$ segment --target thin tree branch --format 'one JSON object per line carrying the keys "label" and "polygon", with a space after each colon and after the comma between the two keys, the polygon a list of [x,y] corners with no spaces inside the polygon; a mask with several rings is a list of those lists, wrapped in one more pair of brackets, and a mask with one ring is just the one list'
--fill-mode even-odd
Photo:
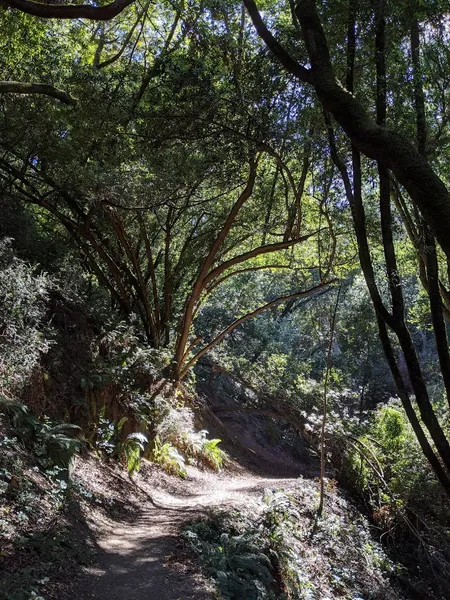
{"label": "thin tree branch", "polygon": [[270,265],[266,265],[249,267],[237,270],[227,274],[217,280],[206,290],[205,294],[208,295],[218,286],[222,283],[229,278],[242,273],[270,269],[288,269],[292,270],[292,267],[289,265],[282,265],[272,264]]}
{"label": "thin tree branch", "polygon": [[329,285],[338,282],[337,278],[326,282],[322,283],[307,290],[298,292],[280,297],[277,298],[235,320],[226,328],[189,360],[180,373],[179,380],[183,379],[187,372],[198,360],[202,356],[223,339],[226,335],[232,331],[238,326],[247,320],[276,305],[294,298],[299,298],[311,295],[322,289],[325,285]]}
{"label": "thin tree branch", "polygon": [[312,75],[311,71],[298,63],[276,39],[268,29],[262,19],[254,0],[243,0],[248,12],[257,31],[260,36],[274,55],[286,69],[302,81],[308,83],[312,83]]}
{"label": "thin tree branch", "polygon": [[107,67],[115,62],[121,57],[129,43],[135,31],[143,16],[147,10],[149,3],[147,5],[142,13],[139,13],[138,17],[126,36],[124,41],[120,49],[114,55],[102,62],[98,62],[96,65],[96,69],[101,69]]}
{"label": "thin tree branch", "polygon": [[203,280],[204,284],[204,287],[229,268],[235,265],[256,257],[262,254],[266,254],[286,249],[305,241],[320,232],[315,230],[315,232],[302,236],[297,239],[269,244],[264,245],[232,258],[219,265],[207,274]]}

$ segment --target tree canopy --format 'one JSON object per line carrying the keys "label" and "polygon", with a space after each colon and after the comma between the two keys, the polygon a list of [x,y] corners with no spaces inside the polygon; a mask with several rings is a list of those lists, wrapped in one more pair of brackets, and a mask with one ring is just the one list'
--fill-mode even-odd
{"label": "tree canopy", "polygon": [[[450,447],[448,429],[450,394],[450,357],[447,334],[450,311],[450,198],[449,194],[450,94],[450,8],[441,1],[331,0],[267,1],[159,1],[70,4],[21,0],[3,0],[1,18],[0,199],[5,218],[0,233],[14,239],[19,253],[64,277],[71,268],[91,291],[94,287],[116,317],[136,323],[143,340],[154,349],[167,349],[173,357],[168,372],[177,383],[187,377],[198,360],[214,350],[226,364],[273,373],[277,386],[292,391],[298,378],[322,375],[329,324],[324,313],[339,287],[345,290],[336,339],[340,377],[360,392],[362,406],[369,387],[376,401],[397,393],[422,452],[450,497]],[[382,377],[382,351],[392,378]]]}

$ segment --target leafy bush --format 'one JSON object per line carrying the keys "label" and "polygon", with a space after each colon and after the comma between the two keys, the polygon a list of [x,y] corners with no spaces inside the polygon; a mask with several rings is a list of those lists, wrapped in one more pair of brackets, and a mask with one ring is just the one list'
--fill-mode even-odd
{"label": "leafy bush", "polygon": [[90,379],[95,386],[101,387],[109,382],[113,382],[119,385],[124,394],[148,391],[150,384],[160,379],[163,370],[168,364],[172,358],[169,350],[152,348],[142,342],[138,335],[138,330],[133,324],[121,322],[113,329],[105,334],[100,341],[98,349],[99,353],[96,359]]}
{"label": "leafy bush", "polygon": [[78,433],[81,429],[77,425],[66,423],[55,423],[44,417],[43,421],[33,420],[33,428],[35,433],[34,452],[43,466],[47,467],[58,466],[64,469],[68,469],[70,461],[76,452],[83,446],[81,441],[70,436],[69,433]]}
{"label": "leafy bush", "polygon": [[424,457],[411,426],[399,402],[395,400],[377,410],[356,440],[355,444],[350,445],[346,466],[357,485],[366,494],[373,509],[378,510],[383,504],[392,504],[422,514],[424,506],[435,513],[448,518],[444,496],[427,461]]}
{"label": "leafy bush", "polygon": [[197,456],[201,461],[216,471],[220,471],[227,458],[226,453],[217,446],[222,441],[219,439],[214,439],[210,440],[206,438],[207,431],[204,430],[199,433],[203,435],[202,444]]}
{"label": "leafy bush", "polygon": [[450,575],[450,516],[447,499],[423,454],[407,418],[398,401],[392,401],[376,411],[362,432],[349,446],[345,467],[351,481],[361,492],[384,539],[401,552],[406,543],[410,542],[406,560],[425,573],[431,566],[436,589],[446,590],[442,597],[448,593],[448,582]]}
{"label": "leafy bush", "polygon": [[315,519],[318,493],[317,484],[303,479],[295,490],[265,490],[264,501],[250,508],[220,514],[189,525],[184,533],[185,539],[201,559],[207,574],[215,581],[222,597],[231,600],[251,599],[258,600],[321,600],[325,598],[370,598],[374,600],[394,600],[400,596],[393,593],[389,578],[395,571],[395,566],[385,554],[380,544],[373,540],[368,523],[343,494],[337,492],[334,485],[327,486],[327,498],[333,509],[322,519]]}
{"label": "leafy bush", "polygon": [[25,405],[16,402],[12,402],[0,395],[0,410],[10,418],[14,433],[21,439],[25,446],[32,450],[43,468],[60,467],[63,475],[67,476],[70,462],[75,453],[79,451],[82,445],[82,441],[69,435],[80,432],[80,426],[68,423],[56,423],[45,417],[41,420],[36,418]]}
{"label": "leafy bush", "polygon": [[115,422],[105,417],[105,407],[103,406],[99,413],[98,420],[97,435],[95,440],[96,448],[101,451],[110,456],[119,456],[120,454],[119,447],[120,449],[120,434],[124,426],[128,419],[128,417],[122,417],[119,421]]}
{"label": "leafy bush", "polygon": [[271,553],[269,540],[261,530],[257,528],[253,522],[242,513],[236,513],[231,516],[223,513],[208,521],[202,521],[189,525],[185,531],[184,536],[188,543],[201,558],[207,572],[216,582],[222,597],[231,600],[245,599],[250,600],[270,600],[280,597],[275,593],[277,589],[275,575],[276,570],[269,557]]}
{"label": "leafy bush", "polygon": [[209,440],[207,437],[208,430],[195,431],[194,415],[191,409],[184,407],[177,408],[172,408],[156,427],[158,438],[164,441],[179,449],[187,458],[192,458],[216,471],[220,471],[227,457],[226,453],[217,446],[222,441],[218,439]]}
{"label": "leafy bush", "polygon": [[[71,482],[65,481],[68,471],[66,467],[50,466],[47,455],[36,456],[37,444],[52,455],[55,450],[59,461],[61,449],[59,436],[71,432],[65,428],[61,430],[47,422],[43,428],[34,423],[35,429],[21,427],[20,436],[14,434],[30,415],[24,410],[18,411],[16,406],[11,410],[6,401],[2,401],[0,411],[0,500],[1,578],[0,598],[6,600],[27,600],[33,598],[49,598],[46,587],[53,575],[64,569],[74,561],[79,564],[86,564],[90,557],[89,550],[79,536],[68,526],[67,511],[75,498],[75,489]],[[19,416],[15,420],[16,426],[11,433],[12,415]]]}
{"label": "leafy bush", "polygon": [[167,441],[181,449],[186,449],[190,435],[195,429],[194,421],[195,419],[193,411],[189,408],[180,406],[181,407],[171,407],[156,426],[156,432],[161,440]]}
{"label": "leafy bush", "polygon": [[41,353],[47,352],[50,342],[45,336],[45,329],[43,323],[51,280],[45,273],[37,273],[36,269],[14,256],[9,239],[2,239],[0,243],[0,391],[12,396],[21,392],[31,374],[38,363]]}

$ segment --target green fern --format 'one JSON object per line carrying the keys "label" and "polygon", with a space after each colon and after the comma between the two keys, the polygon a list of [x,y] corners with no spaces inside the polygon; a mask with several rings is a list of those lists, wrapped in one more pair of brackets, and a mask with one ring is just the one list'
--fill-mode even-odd
{"label": "green fern", "polygon": [[27,406],[23,404],[16,401],[12,401],[8,399],[4,396],[0,394],[0,411],[7,415],[11,421],[14,426],[18,426],[22,424],[22,422],[29,414],[29,410]]}
{"label": "green fern", "polygon": [[216,471],[220,471],[223,465],[227,458],[226,453],[217,446],[221,443],[221,439],[215,439],[209,440],[205,438],[203,441],[199,456],[203,462],[209,466]]}
{"label": "green fern", "polygon": [[188,457],[192,457],[216,471],[220,471],[227,458],[226,453],[217,446],[222,440],[216,439],[211,440],[207,439],[208,430],[186,432],[181,440],[177,440],[177,444]]}
{"label": "green fern", "polygon": [[72,435],[81,432],[81,428],[76,425],[68,423],[56,423],[45,417],[41,420],[35,417],[25,405],[16,401],[11,401],[0,395],[0,408],[9,418],[14,429],[15,434],[19,436],[23,443],[34,452],[42,466],[46,468],[56,466],[66,470],[74,454],[79,451],[83,443]]}
{"label": "green fern", "polygon": [[162,466],[167,473],[176,475],[183,478],[187,477],[187,473],[185,467],[185,460],[181,454],[178,451],[170,442],[162,443],[159,437],[157,435],[154,442],[153,457],[154,462]]}
{"label": "green fern", "polygon": [[141,464],[141,456],[145,449],[145,444],[149,443],[147,436],[142,433],[136,432],[128,435],[128,436],[119,446],[119,456],[121,456],[125,462],[129,474],[132,475],[140,470]]}
{"label": "green fern", "polygon": [[51,466],[55,465],[67,469],[72,458],[81,448],[82,444],[81,440],[74,438],[70,434],[78,434],[82,429],[76,425],[68,423],[55,424],[51,421],[46,419],[42,422],[36,419],[35,430],[35,439],[34,450],[36,455],[40,458],[41,462],[44,466]]}
{"label": "green fern", "polygon": [[239,516],[239,529],[245,525],[245,531],[239,535],[230,534],[238,524],[234,520],[236,513],[230,520],[230,516],[223,512],[209,520],[191,523],[183,534],[186,540],[191,547],[202,559],[205,569],[215,580],[220,591],[221,597],[231,600],[274,600],[281,597],[277,593],[277,582],[274,576],[276,568],[270,557],[271,553],[268,541],[261,533],[261,529],[241,514]]}

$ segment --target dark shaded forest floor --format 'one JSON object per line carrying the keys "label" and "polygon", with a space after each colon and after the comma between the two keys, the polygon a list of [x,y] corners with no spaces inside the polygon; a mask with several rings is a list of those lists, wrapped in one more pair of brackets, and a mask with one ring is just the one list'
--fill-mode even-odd
{"label": "dark shaded forest floor", "polygon": [[[264,489],[295,486],[299,475],[313,477],[318,475],[318,465],[312,456],[302,462],[282,450],[272,455],[269,449],[230,417],[230,422],[221,428],[219,421],[208,424],[212,433],[227,439],[226,446],[230,459],[225,470],[220,474],[187,466],[188,477],[184,480],[168,475],[158,467],[145,461],[140,472],[131,480],[117,462],[105,460],[90,454],[75,458],[69,499],[64,501],[65,489],[61,489],[39,473],[32,456],[19,446],[4,424],[0,432],[5,440],[10,440],[2,456],[7,462],[17,466],[17,479],[22,487],[17,493],[27,510],[28,520],[19,524],[15,533],[3,538],[0,530],[0,598],[7,600],[27,600],[32,597],[48,600],[103,599],[205,599],[217,597],[212,585],[202,576],[200,566],[179,536],[184,524],[226,509],[255,506]],[[3,505],[4,515],[21,512],[21,505]]]}
{"label": "dark shaded forest floor", "polygon": [[[94,528],[99,559],[95,566],[89,567],[75,588],[74,597],[116,600],[126,598],[132,600],[149,599],[173,600],[208,599],[217,597],[215,591],[200,574],[200,566],[193,561],[192,554],[183,547],[179,534],[185,523],[226,510],[256,507],[265,489],[294,488],[298,484],[298,477],[315,478],[319,473],[318,460],[303,441],[300,452],[272,448],[261,431],[261,418],[238,415],[224,415],[220,421],[210,413],[210,421],[207,426],[213,436],[222,438],[230,459],[226,469],[218,474],[188,466],[188,478],[183,480],[168,476],[146,462],[132,484],[127,477],[122,477],[121,486],[132,486],[131,498],[136,497],[135,503],[139,508],[131,522],[118,523],[107,518],[90,523],[90,529]],[[85,464],[74,477],[87,489],[96,489],[89,470]]]}

